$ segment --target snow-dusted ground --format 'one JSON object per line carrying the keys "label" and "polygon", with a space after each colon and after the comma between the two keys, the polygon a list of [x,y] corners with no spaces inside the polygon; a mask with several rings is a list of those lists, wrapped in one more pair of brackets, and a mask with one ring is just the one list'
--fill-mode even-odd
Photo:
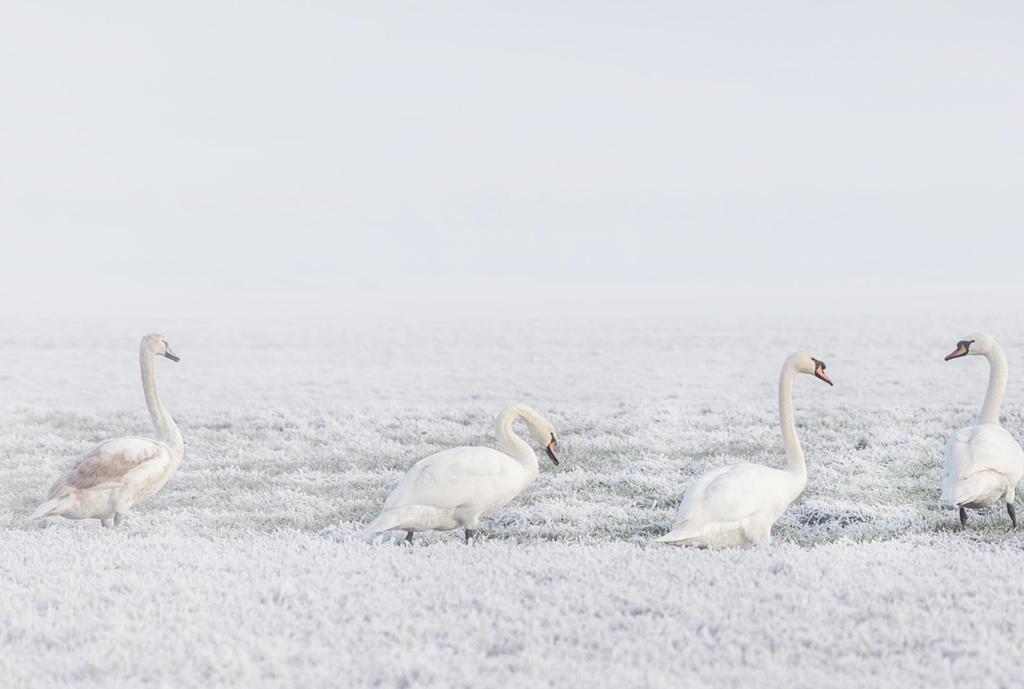
{"label": "snow-dusted ground", "polygon": [[[942,447],[949,430],[968,423],[980,405],[987,372],[983,360],[941,361],[962,334],[985,327],[1001,338],[1012,367],[1003,423],[1024,438],[1024,328],[1010,318],[961,316],[938,308],[790,316],[626,312],[578,314],[530,307],[510,317],[340,314],[325,306],[232,318],[223,315],[11,316],[0,329],[0,686],[167,686],[597,687],[1008,686],[1020,683],[1024,631],[1024,533],[1009,533],[1004,511],[979,512],[962,532],[952,509],[937,503]],[[527,493],[488,522],[485,541],[466,547],[455,532],[420,536],[413,548],[347,542],[345,537],[371,518],[402,471],[419,457],[452,445],[492,443],[493,417],[507,402],[528,402],[559,428],[563,465],[543,461],[540,477]],[[781,462],[775,385],[782,358],[797,348],[811,348],[828,362],[835,389],[803,376],[794,388],[798,422],[809,463],[809,489],[779,523],[771,547],[719,552],[684,550],[647,543],[667,528],[683,490],[699,472],[734,461]],[[183,361],[157,363],[161,395],[187,437],[186,459],[172,482],[117,531],[61,520],[42,528],[23,520],[72,456],[105,437],[149,430],[137,372],[137,339],[147,331],[162,330]]]}

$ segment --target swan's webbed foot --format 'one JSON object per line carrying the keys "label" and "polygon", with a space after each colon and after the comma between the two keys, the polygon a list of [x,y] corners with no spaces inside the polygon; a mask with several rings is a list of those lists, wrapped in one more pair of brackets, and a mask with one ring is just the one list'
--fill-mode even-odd
{"label": "swan's webbed foot", "polygon": [[1007,511],[1009,515],[1011,520],[1012,526],[1011,528],[1017,528],[1018,525],[1015,510],[1015,505],[1012,503],[1007,503]]}
{"label": "swan's webbed foot", "polygon": [[105,528],[111,528],[113,527],[113,523],[111,519],[101,519],[101,525]]}
{"label": "swan's webbed foot", "polygon": [[966,510],[963,506],[959,506],[959,516],[962,527],[966,527],[967,519],[967,515]]}
{"label": "swan's webbed foot", "polygon": [[478,538],[479,531],[477,530],[465,529],[465,543],[468,545],[472,539]]}

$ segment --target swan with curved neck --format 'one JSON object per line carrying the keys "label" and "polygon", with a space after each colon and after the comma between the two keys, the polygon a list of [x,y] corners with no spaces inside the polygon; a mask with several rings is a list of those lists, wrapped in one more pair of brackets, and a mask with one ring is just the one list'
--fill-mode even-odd
{"label": "swan with curved neck", "polygon": [[1014,502],[1016,485],[1024,475],[1024,451],[1019,444],[1000,424],[999,415],[1008,380],[1008,365],[1004,352],[994,337],[986,333],[976,333],[965,337],[957,342],[956,349],[945,357],[946,361],[973,355],[984,356],[989,362],[989,380],[984,401],[976,424],[953,432],[946,446],[941,499],[958,508],[961,525],[966,526],[967,517],[966,508],[986,508],[1004,501],[1013,527],[1017,526]]}
{"label": "swan with curved neck", "polygon": [[173,419],[161,402],[157,393],[155,375],[155,357],[161,356],[175,362],[179,361],[162,335],[151,334],[143,337],[140,348],[140,366],[145,399],[156,433],[156,439],[132,436],[106,440],[78,459],[66,473],[51,487],[46,500],[31,515],[30,519],[58,516],[73,519],[99,519],[104,526],[118,525],[131,508],[160,491],[180,465],[184,450],[183,438]]}
{"label": "swan with curved neck", "polygon": [[534,481],[540,471],[537,456],[529,444],[514,432],[513,425],[518,421],[524,422],[531,436],[542,446],[553,463],[558,464],[556,439],[554,426],[529,406],[513,405],[502,411],[496,421],[496,436],[500,451],[484,447],[459,447],[436,453],[416,462],[389,495],[379,516],[363,530],[361,537],[368,541],[386,531],[404,531],[408,542],[412,542],[413,534],[418,531],[464,529],[467,544],[476,531],[481,518],[492,514],[516,497]]}
{"label": "swan with curved neck", "polygon": [[812,375],[832,386],[824,362],[806,352],[798,352],[787,358],[781,370],[778,384],[780,423],[786,456],[785,470],[747,463],[728,466],[704,474],[687,490],[677,513],[675,523],[669,533],[654,540],[670,544],[706,547],[730,547],[770,543],[772,526],[805,488],[807,481],[805,456],[797,435],[792,402],[792,385],[797,373]]}

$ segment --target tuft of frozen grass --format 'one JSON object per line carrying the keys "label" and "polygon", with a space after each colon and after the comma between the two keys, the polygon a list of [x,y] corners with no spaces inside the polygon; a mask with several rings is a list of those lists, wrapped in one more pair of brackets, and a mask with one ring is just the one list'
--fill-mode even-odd
{"label": "tuft of frozen grass", "polygon": [[[149,431],[136,368],[137,336],[154,328],[150,323],[34,321],[9,325],[0,362],[0,466],[5,482],[0,498],[0,674],[10,686],[377,686],[381,687],[626,686],[826,686],[1013,684],[1024,630],[1016,620],[1023,603],[1024,534],[1009,531],[1002,510],[973,513],[967,531],[960,530],[953,509],[937,504],[942,448],[950,429],[970,423],[984,393],[986,370],[977,360],[942,364],[951,342],[972,326],[921,314],[897,318],[715,321],[608,318],[508,325],[483,320],[340,323],[317,321],[208,323],[183,317],[161,326],[183,361],[158,367],[160,393],[186,435],[186,459],[171,483],[116,531],[68,521],[29,525],[24,519],[72,457],[105,437]],[[541,476],[526,493],[486,522],[484,539],[466,548],[457,533],[419,534],[414,547],[366,546],[349,538],[374,515],[405,469],[420,457],[454,445],[493,444],[493,418],[510,402],[530,403],[556,423],[564,462],[555,468],[541,455]],[[774,545],[740,551],[682,550],[648,543],[668,528],[684,490],[701,472],[740,460],[781,465],[775,384],[783,357],[798,348],[811,348],[828,362],[836,388],[802,377],[794,388],[800,436],[809,460],[809,488],[777,525]],[[1024,379],[1011,378],[1003,419],[1012,434],[1024,436]],[[1014,361],[1024,357],[1024,341],[1009,322],[989,321]]]}

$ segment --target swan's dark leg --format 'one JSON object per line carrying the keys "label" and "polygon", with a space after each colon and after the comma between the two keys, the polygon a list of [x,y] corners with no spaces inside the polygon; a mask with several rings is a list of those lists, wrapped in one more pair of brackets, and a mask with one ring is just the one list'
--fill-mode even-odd
{"label": "swan's dark leg", "polygon": [[113,520],[113,526],[118,527],[122,523],[123,519],[123,515],[120,513],[115,513]]}
{"label": "swan's dark leg", "polygon": [[407,531],[407,534],[405,540],[406,543],[411,544],[413,543],[413,531]]}
{"label": "swan's dark leg", "polygon": [[1015,505],[1012,503],[1007,503],[1007,511],[1010,517],[1012,524],[1012,528],[1017,528],[1017,521],[1015,511]]}
{"label": "swan's dark leg", "polygon": [[477,530],[465,529],[465,543],[468,544],[472,538],[475,538],[478,532]]}
{"label": "swan's dark leg", "polygon": [[965,509],[963,506],[959,506],[959,515],[962,526],[966,527],[967,519],[967,514]]}

